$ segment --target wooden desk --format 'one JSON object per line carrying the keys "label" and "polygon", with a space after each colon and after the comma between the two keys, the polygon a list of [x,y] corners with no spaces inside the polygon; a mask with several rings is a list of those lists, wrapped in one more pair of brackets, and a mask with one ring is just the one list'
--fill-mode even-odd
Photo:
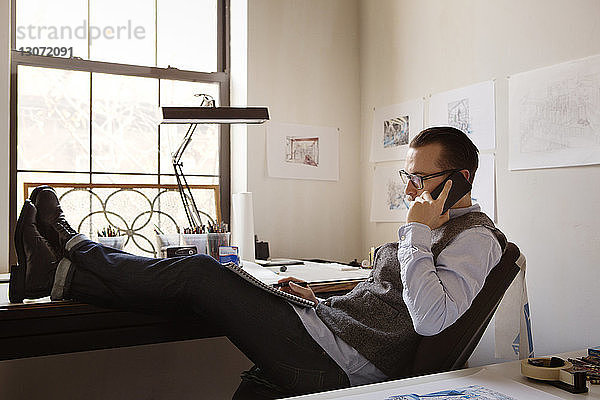
{"label": "wooden desk", "polygon": [[[311,395],[293,397],[293,399],[314,400],[340,400],[349,398],[356,399],[384,399],[388,397],[377,394],[383,391],[391,391],[397,394],[415,393],[408,388],[416,385],[432,383],[449,379],[467,377],[485,369],[494,376],[510,382],[516,382],[541,391],[536,393],[535,399],[554,398],[569,400],[577,400],[600,399],[600,385],[588,385],[589,390],[588,394],[572,394],[548,384],[526,378],[520,374],[520,360],[506,363],[495,364],[483,367],[479,367],[398,380],[326,392],[318,393]],[[583,350],[556,355],[564,359],[586,356],[588,352]],[[436,390],[450,389],[452,387],[445,387]]]}
{"label": "wooden desk", "polygon": [[[7,297],[8,283],[0,283],[0,361],[19,358],[130,346],[223,336],[218,327],[211,327],[191,317],[166,317],[119,310],[112,310],[81,303],[66,301],[52,302],[48,299],[33,303],[10,304]],[[344,293],[352,289],[360,280],[321,282],[311,285],[318,296],[323,297]]]}

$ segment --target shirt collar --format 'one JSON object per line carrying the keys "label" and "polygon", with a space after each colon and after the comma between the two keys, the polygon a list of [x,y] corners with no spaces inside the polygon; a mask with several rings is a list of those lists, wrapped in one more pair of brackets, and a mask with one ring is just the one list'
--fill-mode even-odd
{"label": "shirt collar", "polygon": [[476,203],[468,207],[460,208],[451,208],[449,211],[449,217],[450,219],[462,216],[463,215],[472,212],[480,212],[481,208],[479,204]]}

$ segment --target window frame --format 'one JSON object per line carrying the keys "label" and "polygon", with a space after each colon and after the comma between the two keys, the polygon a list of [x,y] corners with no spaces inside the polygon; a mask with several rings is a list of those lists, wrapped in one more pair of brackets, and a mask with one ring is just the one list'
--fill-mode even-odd
{"label": "window frame", "polygon": [[[217,0],[217,72],[200,72],[158,67],[141,66],[100,61],[29,55],[25,55],[16,49],[16,0],[11,0],[11,33],[10,116],[9,145],[9,169],[10,173],[9,182],[9,262],[11,266],[17,263],[16,253],[14,247],[14,231],[17,220],[17,192],[18,188],[17,179],[17,146],[18,78],[17,74],[18,66],[28,66],[119,75],[194,82],[219,83],[219,103],[223,106],[230,106],[230,0]],[[221,217],[222,221],[229,224],[230,220],[231,177],[230,172],[230,125],[224,124],[219,127],[219,186]],[[90,169],[89,173],[90,183],[94,174]],[[142,173],[132,175],[148,175]],[[157,170],[157,175],[163,175]]]}

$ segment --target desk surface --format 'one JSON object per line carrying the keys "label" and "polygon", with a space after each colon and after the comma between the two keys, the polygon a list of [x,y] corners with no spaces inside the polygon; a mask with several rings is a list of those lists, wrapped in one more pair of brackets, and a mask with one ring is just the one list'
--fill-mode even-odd
{"label": "desk surface", "polygon": [[[520,383],[530,388],[538,389],[546,394],[555,396],[561,399],[576,400],[600,399],[600,385],[588,385],[589,390],[588,394],[572,394],[548,384],[526,378],[520,374],[520,360],[506,363],[495,364],[483,367],[479,367],[398,380],[387,382],[332,391],[303,396],[292,397],[294,399],[317,400],[366,399],[378,398],[377,393],[381,391],[391,390],[398,394],[406,394],[409,389],[415,385],[426,384],[444,380],[470,376],[479,372],[488,372],[503,380]],[[564,359],[585,356],[588,351],[577,351],[557,355]],[[543,393],[537,398],[544,399]],[[382,396],[380,400],[384,400],[387,396]],[[546,397],[555,398],[550,396]]]}

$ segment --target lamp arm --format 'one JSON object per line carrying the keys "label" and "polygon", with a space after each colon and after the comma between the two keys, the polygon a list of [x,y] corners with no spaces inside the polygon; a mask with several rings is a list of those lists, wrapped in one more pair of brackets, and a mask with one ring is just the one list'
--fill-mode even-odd
{"label": "lamp arm", "polygon": [[193,135],[198,124],[190,124],[190,125],[181,143],[177,149],[172,155],[172,160],[175,165],[175,163],[179,164],[181,158],[184,152],[191,141]]}
{"label": "lamp arm", "polygon": [[178,190],[180,194],[185,213],[191,228],[202,226],[201,214],[207,217],[212,227],[215,227],[215,221],[210,215],[205,212],[199,210],[196,205],[191,189],[183,172],[181,157],[188,146],[198,124],[191,123],[181,143],[176,151],[172,155],[172,164],[174,169]]}

